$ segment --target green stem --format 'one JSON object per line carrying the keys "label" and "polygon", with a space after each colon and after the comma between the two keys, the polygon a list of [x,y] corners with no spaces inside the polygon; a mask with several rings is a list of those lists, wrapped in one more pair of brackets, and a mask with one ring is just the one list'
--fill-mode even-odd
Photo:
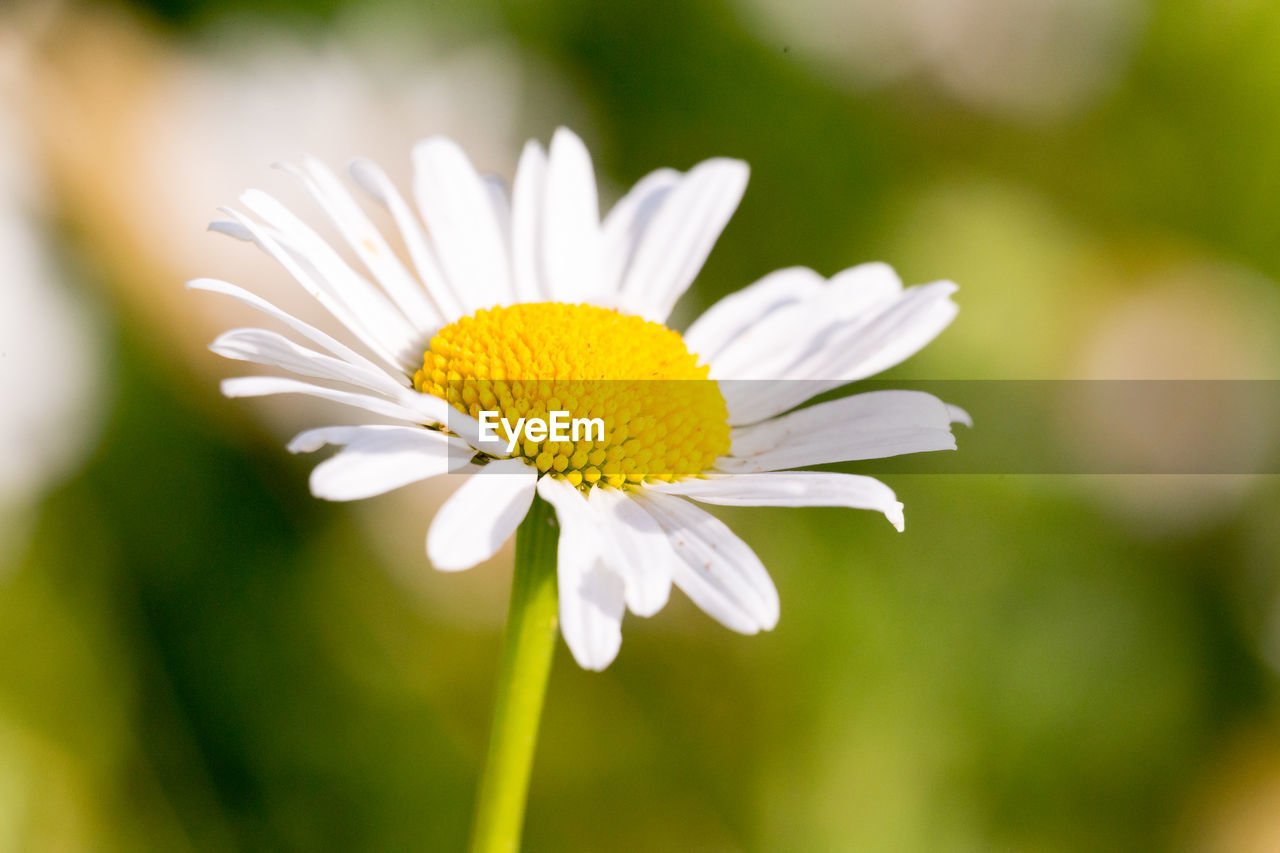
{"label": "green stem", "polygon": [[514,575],[495,708],[485,769],[479,788],[471,846],[472,853],[515,853],[519,850],[530,775],[542,709],[558,632],[558,597],[556,567],[558,532],[552,507],[538,496],[517,531]]}

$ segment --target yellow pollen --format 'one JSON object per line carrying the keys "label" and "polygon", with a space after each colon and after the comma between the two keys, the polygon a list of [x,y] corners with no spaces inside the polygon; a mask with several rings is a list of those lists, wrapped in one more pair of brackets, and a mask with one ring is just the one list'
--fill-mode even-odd
{"label": "yellow pollen", "polygon": [[[652,480],[670,481],[704,472],[730,447],[726,406],[717,385],[688,350],[679,334],[657,323],[596,306],[558,303],[528,303],[482,310],[448,325],[432,338],[413,383],[418,390],[445,399],[458,410],[478,419],[482,411],[498,412],[513,428],[519,418],[550,420],[550,412],[563,411],[572,419],[602,419],[604,438],[582,429],[578,441],[532,440],[522,429],[514,453],[542,472],[563,478],[584,490],[596,483],[616,487]],[[511,436],[500,426],[496,432],[506,442]]]}

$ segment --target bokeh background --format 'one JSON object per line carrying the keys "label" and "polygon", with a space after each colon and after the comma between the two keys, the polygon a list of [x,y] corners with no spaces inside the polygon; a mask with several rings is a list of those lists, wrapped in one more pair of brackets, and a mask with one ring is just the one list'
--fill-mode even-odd
{"label": "bokeh background", "polygon": [[[111,4],[10,0],[0,8],[0,851],[377,851],[462,849],[485,744],[510,568],[508,553],[464,575],[436,574],[422,552],[427,520],[448,486],[418,486],[353,506],[322,504],[306,494],[307,464],[281,449],[292,430],[338,419],[323,405],[220,399],[217,378],[241,371],[204,350],[217,331],[255,318],[181,283],[200,274],[231,279],[305,313],[284,273],[250,248],[203,230],[247,186],[264,187],[305,211],[308,203],[270,164],[312,152],[338,168],[354,155],[372,155],[405,181],[412,142],[435,132],[457,137],[483,170],[510,175],[522,140],[569,124],[589,142],[609,200],[647,171],[724,154],[748,159],[754,174],[744,202],[679,313],[684,318],[776,267],[805,263],[827,274],[868,259],[891,261],[909,281],[958,280],[961,317],[935,344],[891,374],[905,379],[1280,378],[1280,5],[1263,0],[737,0],[358,3],[345,0],[152,0]],[[778,630],[752,639],[730,634],[681,599],[652,620],[628,619],[620,659],[603,674],[583,673],[559,650],[532,790],[526,840],[529,851],[1274,851],[1280,849],[1280,488],[1275,477],[909,475],[889,478],[908,508],[904,535],[868,513],[815,509],[724,513],[772,569],[784,606]],[[1060,440],[1104,445],[1108,419],[1079,418]]]}

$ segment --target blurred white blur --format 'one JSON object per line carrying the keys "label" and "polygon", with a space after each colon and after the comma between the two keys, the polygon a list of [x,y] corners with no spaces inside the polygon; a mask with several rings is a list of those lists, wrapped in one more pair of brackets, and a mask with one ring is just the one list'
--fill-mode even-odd
{"label": "blurred white blur", "polygon": [[761,39],[794,47],[788,53],[811,60],[830,75],[862,90],[912,78],[973,108],[1018,119],[1051,121],[1080,111],[1106,92],[1125,66],[1142,23],[1142,5],[1134,0],[746,0]]}
{"label": "blurred white blur", "polygon": [[93,443],[101,417],[103,368],[100,335],[90,309],[60,278],[53,240],[44,228],[45,194],[19,91],[29,71],[19,49],[19,33],[7,29],[0,40],[6,46],[5,61],[0,67],[0,258],[4,258],[4,277],[0,287],[0,422],[0,566],[5,566],[21,539],[26,514],[48,490],[75,469]]}

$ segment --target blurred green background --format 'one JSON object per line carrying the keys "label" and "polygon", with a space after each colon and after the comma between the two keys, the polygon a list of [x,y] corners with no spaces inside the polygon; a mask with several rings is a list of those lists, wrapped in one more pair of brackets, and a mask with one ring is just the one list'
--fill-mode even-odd
{"label": "blurred green background", "polygon": [[[1280,378],[1280,5],[1260,0],[693,0],[629,4],[585,0],[368,5],[340,0],[164,0],[108,5],[19,1],[0,9],[0,396],[0,851],[377,851],[462,849],[485,743],[510,566],[508,553],[462,576],[434,573],[421,546],[440,486],[417,487],[352,506],[313,501],[306,488],[307,463],[282,451],[292,430],[337,419],[332,409],[220,399],[216,380],[238,370],[203,351],[216,332],[254,317],[181,288],[194,275],[223,276],[287,303],[285,272],[203,227],[246,186],[276,187],[270,163],[312,151],[337,168],[355,154],[374,155],[403,181],[413,140],[442,131],[460,140],[482,169],[510,175],[522,140],[570,124],[588,141],[609,200],[650,169],[731,154],[753,165],[747,196],[678,315],[684,318],[777,267],[804,263],[826,274],[868,259],[892,262],[908,281],[958,280],[961,316],[935,344],[891,374],[903,379]],[[681,598],[652,620],[627,619],[621,656],[604,674],[584,673],[559,649],[531,795],[525,847],[531,851],[1273,851],[1279,849],[1280,490],[1274,477],[891,476],[908,511],[901,535],[878,517],[833,509],[724,512],[772,570],[784,607],[779,628],[754,639],[729,634]],[[1123,441],[1087,417],[1063,430],[1061,442]],[[317,219],[286,181],[280,195]]]}

